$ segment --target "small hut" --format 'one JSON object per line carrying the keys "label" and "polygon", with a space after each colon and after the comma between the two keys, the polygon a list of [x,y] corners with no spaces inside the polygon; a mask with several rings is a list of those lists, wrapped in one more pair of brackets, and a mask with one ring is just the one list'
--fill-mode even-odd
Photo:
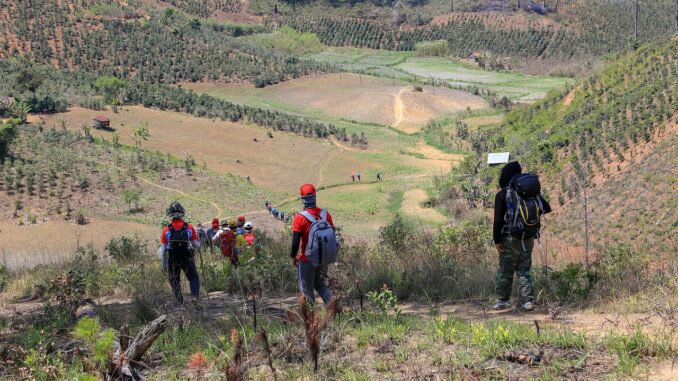
{"label": "small hut", "polygon": [[99,115],[92,118],[92,124],[95,129],[106,129],[110,128],[110,119],[104,116]]}

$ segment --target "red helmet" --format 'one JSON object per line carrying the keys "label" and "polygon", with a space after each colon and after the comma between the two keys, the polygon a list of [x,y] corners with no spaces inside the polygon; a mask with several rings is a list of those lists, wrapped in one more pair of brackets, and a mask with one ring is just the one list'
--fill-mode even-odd
{"label": "red helmet", "polygon": [[214,218],[212,221],[212,228],[218,228],[219,224],[219,220],[218,218]]}
{"label": "red helmet", "polygon": [[307,184],[309,183],[302,185],[300,189],[300,196],[303,197],[316,194],[316,190],[314,186],[311,184]]}
{"label": "red helmet", "polygon": [[246,220],[245,216],[243,215],[242,215],[238,217],[238,222],[240,222],[244,223]]}

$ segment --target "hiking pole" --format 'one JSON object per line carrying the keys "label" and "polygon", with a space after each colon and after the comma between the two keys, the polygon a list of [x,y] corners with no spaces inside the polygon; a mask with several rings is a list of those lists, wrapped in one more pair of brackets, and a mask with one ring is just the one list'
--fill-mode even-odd
{"label": "hiking pole", "polygon": [[200,247],[198,250],[200,261],[201,272],[203,280],[203,289],[206,295],[206,297],[209,301],[209,293],[207,289],[206,273],[205,273],[204,269],[203,254],[202,256],[203,251],[203,247]]}

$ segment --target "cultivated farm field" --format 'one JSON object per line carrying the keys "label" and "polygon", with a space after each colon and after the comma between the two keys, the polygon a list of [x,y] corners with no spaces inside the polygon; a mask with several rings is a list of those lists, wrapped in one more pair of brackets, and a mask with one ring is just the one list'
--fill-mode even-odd
{"label": "cultivated farm field", "polygon": [[[218,205],[222,209],[221,217],[244,213],[252,215],[255,223],[277,230],[280,226],[269,223],[270,216],[250,213],[262,211],[264,198],[268,198],[282,210],[292,213],[301,207],[295,197],[299,185],[310,181],[321,187],[319,202],[331,210],[350,235],[364,238],[374,234],[382,222],[401,210],[400,203],[394,206],[390,203],[392,193],[416,190],[417,197],[406,199],[407,209],[403,208],[402,212],[425,223],[441,223],[445,219],[440,213],[421,207],[432,176],[446,174],[463,156],[445,153],[423,143],[419,137],[402,135],[386,127],[371,126],[373,135],[381,137],[381,143],[364,150],[337,141],[306,138],[289,133],[273,132],[273,138],[268,137],[268,130],[254,126],[194,117],[187,114],[163,111],[136,106],[124,106],[118,113],[74,108],[65,113],[46,116],[43,120],[48,127],[64,120],[69,128],[79,132],[81,125],[90,123],[91,116],[101,114],[110,117],[112,130],[92,130],[92,135],[110,142],[117,135],[123,144],[134,145],[134,129],[146,125],[150,136],[141,143],[142,148],[184,160],[190,156],[201,171],[203,166],[214,175],[194,176],[195,181],[187,183],[182,179],[151,176],[150,180],[164,187],[162,200],[169,202],[172,196],[196,211],[194,218],[199,221],[208,221],[218,212],[208,202]],[[247,183],[246,177],[250,176],[250,193],[242,194],[246,187],[234,194],[220,182],[208,180],[227,173],[232,174],[232,181]],[[353,184],[350,175],[356,172],[363,174],[361,184]],[[167,189],[183,190],[199,200],[192,199]],[[382,183],[375,183],[376,173],[381,173],[384,179]],[[156,212],[159,219],[162,210]]]}
{"label": "cultivated farm field", "polygon": [[562,89],[565,85],[574,83],[573,79],[555,76],[536,76],[507,71],[492,71],[484,70],[469,62],[442,57],[417,57],[414,52],[399,52],[341,47],[335,47],[310,56],[313,60],[338,65],[344,70],[355,72],[361,72],[377,76],[426,83],[432,80],[440,81],[453,87],[482,89],[492,91],[501,96],[505,96],[514,101],[529,103],[544,97],[549,91]]}
{"label": "cultivated farm field", "polygon": [[243,90],[233,85],[188,84],[184,87],[248,104],[255,104],[259,106],[281,106],[293,112],[307,113],[330,117],[391,126],[408,133],[416,132],[429,120],[439,118],[448,114],[469,109],[474,110],[488,107],[487,103],[481,98],[462,91],[437,87],[423,86],[420,92],[398,81],[383,78],[345,73],[305,77],[289,81],[262,89],[247,88]]}

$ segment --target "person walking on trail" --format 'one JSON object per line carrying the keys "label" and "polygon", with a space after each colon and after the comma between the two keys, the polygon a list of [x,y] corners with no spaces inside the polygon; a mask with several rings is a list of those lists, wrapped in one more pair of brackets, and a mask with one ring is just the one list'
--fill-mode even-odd
{"label": "person walking on trail", "polygon": [[246,221],[246,217],[243,215],[242,215],[238,217],[237,221],[236,234],[243,234],[244,232],[243,226]]}
{"label": "person walking on trail", "polygon": [[376,180],[377,182],[381,182],[382,178],[381,180],[381,173],[378,172],[376,175]]}
{"label": "person walking on trail", "polygon": [[275,219],[278,219],[279,212],[277,208],[273,207],[272,212],[273,215]]}
{"label": "person walking on trail", "polygon": [[332,216],[329,212],[316,206],[316,188],[311,184],[303,184],[300,189],[300,195],[305,209],[294,217],[292,228],[293,235],[290,255],[293,261],[293,265],[297,267],[298,285],[300,292],[304,294],[308,303],[313,304],[315,299],[314,290],[317,291],[326,305],[331,301],[332,296],[326,281],[328,265],[336,261],[338,249]]}
{"label": "person walking on trail", "polygon": [[158,253],[162,262],[162,270],[168,277],[172,291],[176,299],[179,303],[183,304],[183,297],[181,290],[180,274],[182,270],[189,282],[191,292],[194,302],[199,302],[200,282],[194,259],[194,250],[200,248],[200,243],[197,232],[191,224],[186,223],[183,219],[186,210],[176,201],[171,203],[167,211],[167,215],[171,221],[168,225],[163,228],[160,238],[161,246]]}
{"label": "person walking on trail", "polygon": [[219,220],[215,217],[212,221],[211,228],[206,231],[206,233],[208,240],[208,246],[212,251],[213,252],[216,245],[213,244],[213,237],[215,236],[219,229]]}
{"label": "person walking on trail", "polygon": [[253,246],[255,242],[256,238],[256,237],[253,231],[253,226],[252,222],[247,221],[244,225],[244,229],[245,231],[243,235],[243,236],[248,247],[249,246]]}
{"label": "person walking on trail", "polygon": [[361,176],[360,172],[356,172],[358,173],[356,175],[359,182],[361,181]]}
{"label": "person walking on trail", "polygon": [[519,162],[510,162],[502,168],[499,179],[499,185],[501,189],[495,196],[493,232],[493,238],[499,257],[499,264],[495,282],[497,297],[497,301],[493,308],[499,310],[513,308],[510,300],[513,282],[514,272],[517,276],[520,293],[520,302],[523,310],[530,311],[534,309],[533,300],[533,286],[531,272],[532,251],[534,246],[534,241],[539,238],[541,215],[552,212],[549,203],[540,195],[541,187],[538,177],[534,174],[528,173],[523,174]]}
{"label": "person walking on trail", "polygon": [[233,266],[237,266],[238,256],[237,258],[236,241],[237,241],[235,232],[236,222],[235,220],[229,221],[226,219],[222,219],[221,224],[221,228],[215,235],[212,242],[219,242],[223,258],[224,257],[229,258]]}
{"label": "person walking on trail", "polygon": [[353,182],[355,182],[356,174],[354,173],[352,173],[351,176]]}
{"label": "person walking on trail", "polygon": [[265,205],[266,209],[269,209],[270,202],[267,198],[265,201]]}

